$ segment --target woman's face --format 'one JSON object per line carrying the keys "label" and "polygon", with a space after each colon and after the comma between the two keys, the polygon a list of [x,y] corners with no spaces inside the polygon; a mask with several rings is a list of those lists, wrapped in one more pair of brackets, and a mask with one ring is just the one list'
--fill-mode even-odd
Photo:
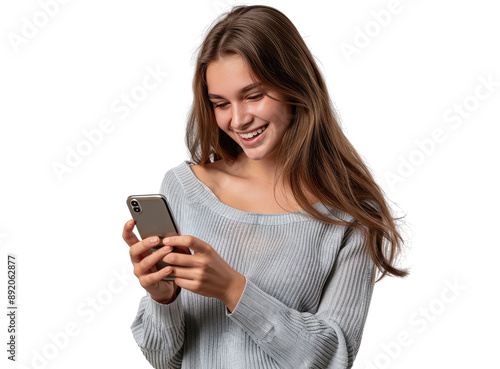
{"label": "woman's face", "polygon": [[[208,89],[208,97],[212,101],[216,120],[219,127],[241,146],[247,156],[254,160],[259,160],[269,156],[280,145],[283,135],[290,123],[292,114],[292,107],[288,104],[273,99],[282,100],[281,96],[271,90],[264,90],[265,86],[254,86],[251,69],[246,66],[242,58],[238,55],[231,55],[209,64],[206,73]],[[240,133],[250,133],[264,127],[262,132],[250,139],[241,137]]]}

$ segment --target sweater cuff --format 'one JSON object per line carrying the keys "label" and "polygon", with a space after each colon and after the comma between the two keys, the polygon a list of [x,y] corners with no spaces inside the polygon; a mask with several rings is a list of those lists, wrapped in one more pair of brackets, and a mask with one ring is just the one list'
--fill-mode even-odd
{"label": "sweater cuff", "polygon": [[151,317],[153,321],[161,324],[165,327],[170,327],[177,326],[183,318],[182,297],[182,293],[179,293],[175,300],[171,303],[167,304],[162,304],[153,299],[149,293],[147,293],[148,297],[146,300],[144,315]]}
{"label": "sweater cuff", "polygon": [[226,315],[234,321],[248,333],[258,342],[267,342],[271,341],[274,335],[275,327],[276,323],[273,319],[276,315],[283,307],[281,302],[267,294],[258,287],[251,281],[247,279],[245,288],[239,301],[232,313],[226,309]]}

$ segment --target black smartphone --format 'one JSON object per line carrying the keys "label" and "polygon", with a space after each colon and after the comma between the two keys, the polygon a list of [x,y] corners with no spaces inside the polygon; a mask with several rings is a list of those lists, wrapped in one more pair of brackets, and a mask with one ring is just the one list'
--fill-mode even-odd
{"label": "black smartphone", "polygon": [[[161,239],[172,236],[180,235],[179,230],[165,196],[161,194],[152,194],[148,195],[135,195],[127,197],[127,205],[132,216],[135,221],[137,229],[142,239],[153,236],[157,236]],[[156,269],[159,270],[169,265],[160,259],[155,265]],[[173,276],[167,276],[162,280],[174,280]],[[164,246],[162,243],[159,245],[151,249],[156,250]]]}

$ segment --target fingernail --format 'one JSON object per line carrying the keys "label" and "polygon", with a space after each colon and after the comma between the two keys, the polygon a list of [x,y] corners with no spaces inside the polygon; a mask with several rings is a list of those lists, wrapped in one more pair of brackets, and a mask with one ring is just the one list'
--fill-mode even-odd
{"label": "fingernail", "polygon": [[168,244],[170,241],[170,239],[168,238],[164,238],[163,241],[164,244]]}
{"label": "fingernail", "polygon": [[161,249],[165,252],[169,252],[172,251],[173,247],[172,249],[172,246],[166,246]]}
{"label": "fingernail", "polygon": [[158,237],[154,237],[150,239],[150,242],[153,244],[157,242],[158,242]]}

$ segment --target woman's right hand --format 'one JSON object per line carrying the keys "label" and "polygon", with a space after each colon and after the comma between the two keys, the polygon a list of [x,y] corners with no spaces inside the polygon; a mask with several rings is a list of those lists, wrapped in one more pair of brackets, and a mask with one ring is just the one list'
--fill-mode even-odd
{"label": "woman's right hand", "polygon": [[136,222],[132,219],[125,224],[122,236],[125,241],[129,246],[130,257],[134,268],[134,275],[138,278],[141,285],[151,296],[156,301],[160,303],[165,304],[173,302],[177,296],[177,287],[173,281],[165,281],[161,279],[171,274],[172,268],[167,266],[156,272],[155,264],[171,252],[172,246],[164,246],[157,250],[150,250],[153,247],[162,245],[160,237],[152,237],[146,238],[140,241],[132,231]]}

